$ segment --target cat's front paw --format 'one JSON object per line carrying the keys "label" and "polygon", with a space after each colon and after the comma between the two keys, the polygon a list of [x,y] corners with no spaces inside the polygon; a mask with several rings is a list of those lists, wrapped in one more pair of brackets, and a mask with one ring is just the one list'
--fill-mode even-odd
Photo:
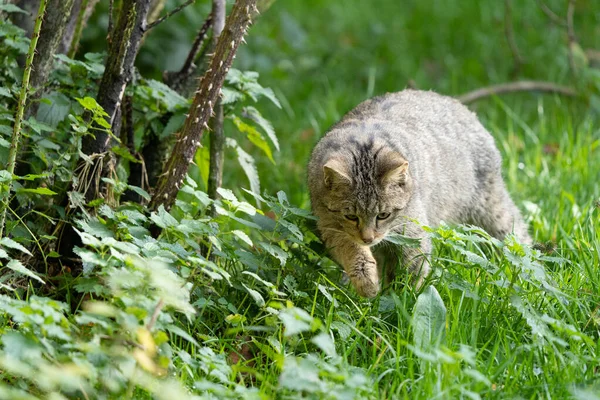
{"label": "cat's front paw", "polygon": [[358,294],[363,297],[372,298],[378,294],[379,290],[379,280],[377,266],[374,260],[366,260],[357,263],[353,266],[352,270],[348,272],[351,281]]}

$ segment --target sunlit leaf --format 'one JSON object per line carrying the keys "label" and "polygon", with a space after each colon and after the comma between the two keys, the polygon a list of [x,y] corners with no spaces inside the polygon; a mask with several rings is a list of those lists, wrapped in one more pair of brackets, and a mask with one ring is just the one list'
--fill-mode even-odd
{"label": "sunlit leaf", "polygon": [[12,259],[14,260],[9,261],[9,263],[5,265],[8,268],[16,272],[20,273],[36,280],[43,284],[45,284],[45,282],[36,274],[32,271],[25,267],[20,261],[16,260]]}
{"label": "sunlit leaf", "polygon": [[412,324],[413,328],[413,335],[415,346],[420,349],[426,349],[432,346],[437,346],[440,342],[444,340],[446,324],[446,308],[438,292],[434,286],[428,286],[418,297],[414,307]]}

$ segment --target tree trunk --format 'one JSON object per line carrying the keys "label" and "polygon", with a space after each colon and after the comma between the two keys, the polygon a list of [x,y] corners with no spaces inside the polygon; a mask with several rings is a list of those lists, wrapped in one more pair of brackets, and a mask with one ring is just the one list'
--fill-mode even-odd
{"label": "tree trunk", "polygon": [[219,38],[208,68],[201,80],[188,115],[169,159],[165,165],[151,202],[151,207],[155,209],[162,205],[167,209],[171,207],[175,200],[176,196],[201,141],[203,130],[208,128],[208,121],[213,112],[213,107],[218,100],[225,77],[231,65],[236,52],[251,22],[251,18],[256,12],[256,0],[236,0],[222,33]]}
{"label": "tree trunk", "polygon": [[[46,84],[54,63],[54,58],[67,24],[69,15],[73,4],[73,0],[49,0],[47,4],[46,11],[41,27],[41,30],[36,49],[36,56],[33,61],[29,90],[33,92],[29,99],[27,107],[25,111],[25,121],[31,116],[35,116],[39,107],[39,100],[43,93],[45,84]],[[23,162],[22,156],[27,150],[29,143],[26,135],[22,141],[19,151],[18,162],[16,168],[17,175],[24,176],[30,173],[30,164],[27,162]]]}
{"label": "tree trunk", "polygon": [[[134,67],[134,62],[138,52],[140,42],[143,35],[150,4],[150,0],[123,0],[117,22],[111,35],[112,39],[109,45],[109,51],[106,63],[106,68],[101,81],[97,97],[97,101],[108,115],[107,120],[113,129],[120,125],[118,119],[121,102],[127,85],[131,79]],[[106,133],[99,131],[93,136],[85,136],[82,145],[82,151],[87,155],[91,156],[95,154],[100,155],[108,150],[110,142],[110,136]],[[89,189],[85,190],[86,200],[90,200],[98,197],[97,185],[89,185]],[[102,163],[102,157],[94,158],[94,163]],[[86,180],[99,179],[99,176],[85,178]],[[102,168],[91,168],[100,174]]]}
{"label": "tree trunk", "polygon": [[58,53],[63,54],[69,54],[74,56],[78,47],[82,32],[93,12],[99,0],[74,0],[73,6],[70,15],[64,34],[58,49]]}
{"label": "tree trunk", "polygon": [[[113,129],[120,125],[119,112],[125,89],[133,74],[134,63],[145,28],[147,16],[151,0],[123,0],[116,25],[110,35],[108,54],[104,73],[99,86],[97,101],[108,115],[107,120]],[[94,138],[90,135],[84,137],[82,144],[82,150],[92,161],[93,165],[85,167],[88,161],[80,160],[77,171],[89,171],[76,177],[73,189],[83,193],[88,202],[98,197],[100,193],[100,179],[106,170],[104,162],[110,143],[110,135],[100,130],[96,130]],[[59,253],[66,257],[74,257],[73,248],[81,242],[70,223],[66,223],[60,231],[58,243]]]}
{"label": "tree trunk", "polygon": [[[224,151],[225,141],[223,124],[224,118],[223,107],[219,98],[215,105],[215,113],[211,121],[211,125],[212,131],[210,137],[210,159],[208,183],[208,194],[210,198],[214,199],[218,198],[217,189],[222,186],[222,182],[224,159]],[[216,47],[217,41],[223,30],[225,23],[225,0],[213,0],[212,6],[213,26],[213,48]]]}
{"label": "tree trunk", "polygon": [[[54,58],[66,28],[73,4],[73,0],[49,0],[46,15],[42,24],[40,37],[38,43],[37,50],[37,57],[34,58],[31,80],[31,86],[33,90],[37,90],[33,100],[41,95],[41,90],[39,90],[46,82],[53,66]],[[28,111],[29,116],[35,114],[38,107],[34,104]]]}

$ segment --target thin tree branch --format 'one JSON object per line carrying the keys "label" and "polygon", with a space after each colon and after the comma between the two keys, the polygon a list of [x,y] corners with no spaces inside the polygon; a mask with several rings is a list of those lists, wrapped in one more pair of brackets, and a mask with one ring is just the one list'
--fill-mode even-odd
{"label": "thin tree branch", "polygon": [[576,0],[569,0],[569,3],[567,13],[567,24],[568,46],[568,52],[569,62],[573,75],[577,76],[578,72],[574,54],[574,47],[578,44],[574,29],[574,25],[573,20]]}
{"label": "thin tree branch", "polygon": [[511,0],[505,0],[504,3],[505,7],[504,22],[504,26],[506,38],[512,54],[514,60],[513,75],[516,75],[520,69],[523,63],[523,59],[521,55],[515,40],[512,18],[512,7]]}
{"label": "thin tree branch", "polygon": [[236,0],[222,33],[219,38],[205,75],[200,79],[200,83],[188,115],[169,159],[165,164],[153,197],[149,207],[156,209],[161,205],[168,209],[172,206],[201,140],[203,131],[208,128],[208,121],[213,112],[213,108],[219,97],[225,77],[233,61],[236,52],[251,22],[252,17],[256,12],[256,0]]}
{"label": "thin tree branch", "polygon": [[559,16],[550,9],[543,1],[544,0],[536,0],[536,1],[538,5],[544,13],[552,22],[561,27],[565,28],[567,25],[565,21]]}
{"label": "thin tree branch", "polygon": [[176,72],[166,71],[163,78],[166,84],[177,92],[181,93],[184,88],[189,86],[188,81],[192,76],[197,67],[194,63],[201,49],[206,37],[208,31],[212,25],[212,13],[209,14],[204,23],[198,32],[184,63],[180,70]]}
{"label": "thin tree branch", "polygon": [[159,18],[161,13],[164,8],[166,1],[167,0],[153,0],[151,4],[147,22],[149,24],[153,22]]}
{"label": "thin tree branch", "polygon": [[114,0],[109,0],[108,11],[108,22],[107,33],[107,37],[110,37],[112,33],[113,29],[114,9]]}
{"label": "thin tree branch", "polygon": [[158,302],[148,323],[146,327],[148,331],[151,331],[155,324],[161,311],[164,306],[164,302],[162,298],[158,300]]}
{"label": "thin tree branch", "polygon": [[[208,186],[208,194],[210,198],[215,199],[219,196],[217,191],[222,185],[222,181],[224,161],[224,152],[225,140],[223,127],[224,119],[223,107],[219,99],[215,106],[215,112],[211,122],[211,126],[212,130],[210,138],[210,156]],[[217,41],[223,30],[225,23],[225,0],[212,0],[213,29],[213,47],[216,47]]]}
{"label": "thin tree branch", "polygon": [[68,56],[71,58],[74,58],[77,51],[84,27],[85,27],[95,7],[99,0],[82,0],[77,18],[75,25],[74,31],[71,35],[71,40],[69,46]]}
{"label": "thin tree branch", "polygon": [[508,83],[495,85],[479,89],[469,92],[457,97],[458,100],[465,104],[471,103],[487,97],[502,94],[529,91],[534,91],[558,94],[571,97],[577,97],[579,94],[575,89],[565,86],[555,84],[550,82],[536,81],[519,81]]}
{"label": "thin tree branch", "polygon": [[162,17],[151,23],[146,27],[145,32],[146,32],[155,27],[166,20],[167,19],[176,14],[192,3],[196,0],[187,0],[187,1]]}

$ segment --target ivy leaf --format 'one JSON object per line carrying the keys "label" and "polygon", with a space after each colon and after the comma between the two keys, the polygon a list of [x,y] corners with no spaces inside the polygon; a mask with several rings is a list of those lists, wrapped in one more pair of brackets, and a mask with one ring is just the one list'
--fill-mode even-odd
{"label": "ivy leaf", "polygon": [[8,268],[14,271],[22,274],[32,278],[38,281],[43,284],[45,284],[45,282],[36,274],[32,271],[25,267],[20,261],[12,259],[6,266]]}

